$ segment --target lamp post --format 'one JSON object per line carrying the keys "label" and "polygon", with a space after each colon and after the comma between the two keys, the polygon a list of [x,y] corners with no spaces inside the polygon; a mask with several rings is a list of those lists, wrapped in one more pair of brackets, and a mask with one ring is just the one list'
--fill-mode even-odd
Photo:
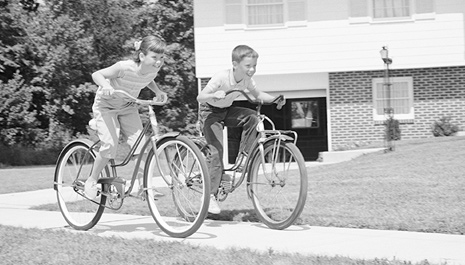
{"label": "lamp post", "polygon": [[386,123],[385,139],[386,137],[386,150],[391,152],[394,148],[392,142],[389,123],[390,119],[394,116],[394,110],[391,104],[391,86],[389,72],[389,65],[393,62],[391,58],[389,58],[389,52],[387,47],[384,45],[380,51],[381,58],[384,63],[384,75],[383,90],[386,96],[386,104],[384,107],[384,114],[386,118],[385,125]]}

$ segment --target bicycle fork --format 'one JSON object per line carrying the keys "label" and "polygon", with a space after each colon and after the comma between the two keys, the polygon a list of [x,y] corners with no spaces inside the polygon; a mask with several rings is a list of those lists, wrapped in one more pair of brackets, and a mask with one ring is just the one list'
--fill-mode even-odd
{"label": "bicycle fork", "polygon": [[[173,178],[176,182],[180,183],[180,181],[177,176],[178,175],[172,173],[173,170],[171,166],[168,167],[171,172],[169,175],[171,178],[167,177],[167,176],[162,168],[157,150],[157,142],[159,141],[160,137],[159,135],[158,124],[155,113],[152,107],[149,107],[149,117],[152,128],[153,134],[150,138],[150,139],[154,153],[155,161],[157,165],[158,171],[166,184],[167,184],[170,189],[174,186]],[[147,189],[146,187],[144,191]],[[169,163],[169,161],[166,162]]]}

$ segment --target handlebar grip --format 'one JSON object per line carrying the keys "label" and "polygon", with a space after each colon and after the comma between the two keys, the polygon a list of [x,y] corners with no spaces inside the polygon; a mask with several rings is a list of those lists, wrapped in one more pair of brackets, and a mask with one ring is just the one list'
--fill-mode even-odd
{"label": "handlebar grip", "polygon": [[283,106],[284,106],[286,102],[284,96],[282,95],[280,95],[275,99],[277,106],[276,108],[279,110],[281,110]]}

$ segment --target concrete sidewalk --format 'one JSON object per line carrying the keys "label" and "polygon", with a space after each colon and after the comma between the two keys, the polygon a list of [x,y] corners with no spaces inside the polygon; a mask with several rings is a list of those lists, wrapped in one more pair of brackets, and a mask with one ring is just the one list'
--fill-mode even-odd
{"label": "concrete sidewalk", "polygon": [[198,232],[185,239],[178,239],[167,236],[158,228],[151,216],[140,216],[113,214],[107,210],[98,225],[89,231],[79,232],[68,227],[60,212],[54,212],[30,210],[31,206],[56,202],[55,192],[51,189],[37,191],[0,195],[0,224],[5,225],[29,228],[52,229],[65,229],[72,232],[81,233],[90,233],[102,236],[115,236],[129,239],[134,238],[162,241],[175,241],[188,243],[193,245],[210,246],[222,249],[229,248],[248,248],[263,251],[273,250],[279,252],[297,253],[305,255],[314,255],[343,256],[364,259],[384,258],[417,262],[427,260],[431,263],[465,264],[465,236],[440,234],[394,231],[305,226],[293,226],[283,231],[271,230],[261,223],[233,222],[206,220]]}

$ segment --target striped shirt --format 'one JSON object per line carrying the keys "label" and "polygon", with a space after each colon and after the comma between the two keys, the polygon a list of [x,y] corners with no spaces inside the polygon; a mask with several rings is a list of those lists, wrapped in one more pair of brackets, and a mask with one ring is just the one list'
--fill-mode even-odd
{"label": "striped shirt", "polygon": [[[158,71],[149,73],[144,75],[139,74],[137,70],[137,63],[132,60],[125,60],[117,63],[121,69],[118,74],[116,78],[109,80],[111,86],[116,90],[122,90],[126,92],[135,97],[138,97],[140,91],[148,85],[158,75]],[[113,93],[110,97],[102,97],[100,93],[97,93],[94,103],[94,108],[98,108],[119,109],[132,105],[132,103],[125,99],[123,95],[117,93]]]}

